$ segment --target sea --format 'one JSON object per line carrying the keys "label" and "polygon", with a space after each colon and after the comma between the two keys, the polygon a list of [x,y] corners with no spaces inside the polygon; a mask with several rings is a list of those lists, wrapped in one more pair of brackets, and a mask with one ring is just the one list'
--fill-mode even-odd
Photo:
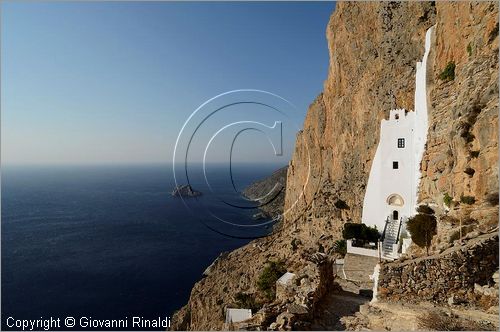
{"label": "sea", "polygon": [[226,167],[212,168],[209,191],[207,189],[205,175],[192,176],[189,180],[194,189],[204,188],[201,196],[194,198],[175,198],[170,194],[176,184],[171,165],[156,164],[150,165],[48,166],[7,166],[2,168],[1,203],[1,317],[3,330],[20,329],[6,325],[10,316],[10,325],[16,320],[59,319],[84,317],[99,320],[142,318],[150,320],[169,317],[188,301],[192,286],[203,277],[203,272],[221,252],[232,250],[248,243],[252,238],[266,236],[271,230],[268,224],[255,226],[256,221],[252,219],[255,209],[248,208],[234,209],[234,204],[228,203],[235,194],[234,189],[240,190],[254,181],[269,175],[281,166],[242,165],[233,177],[234,183],[228,180]]}

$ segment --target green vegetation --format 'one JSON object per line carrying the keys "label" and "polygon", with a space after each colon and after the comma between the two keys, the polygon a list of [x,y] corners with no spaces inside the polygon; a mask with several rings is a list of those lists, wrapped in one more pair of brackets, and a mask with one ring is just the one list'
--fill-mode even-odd
{"label": "green vegetation", "polygon": [[296,251],[298,247],[301,243],[302,242],[298,239],[294,238],[295,239],[292,239],[291,243],[292,249],[292,251]]}
{"label": "green vegetation", "polygon": [[450,215],[443,215],[440,217],[440,221],[443,223],[445,223],[451,225],[455,225],[459,224],[460,220],[457,218]]}
{"label": "green vegetation", "polygon": [[[471,132],[472,126],[469,122],[464,121],[460,121],[457,127],[459,131],[460,136],[465,139],[466,143],[469,143],[473,141],[475,137]],[[473,120],[475,119],[470,119]]]}
{"label": "green vegetation", "polygon": [[461,231],[457,230],[455,231],[451,234],[449,238],[449,242],[450,244],[455,243],[453,242],[460,239],[460,232]]}
{"label": "green vegetation", "polygon": [[447,193],[445,193],[443,199],[444,204],[449,208],[451,207],[453,202],[453,198]]}
{"label": "green vegetation", "polygon": [[240,292],[237,292],[235,296],[236,303],[238,307],[238,308],[251,309],[253,313],[254,312],[258,311],[261,307],[261,306],[256,300],[254,295]]}
{"label": "green vegetation", "polygon": [[347,247],[346,240],[342,239],[343,240],[336,240],[334,244],[334,253],[336,253],[344,257],[347,252]]}
{"label": "green vegetation", "polygon": [[358,223],[345,223],[343,231],[343,238],[347,240],[348,239],[355,239],[358,245],[363,245],[368,242],[377,242],[380,237],[380,235],[376,227],[368,227],[367,225]]}
{"label": "green vegetation", "polygon": [[276,281],[286,272],[286,268],[284,262],[280,261],[275,262],[270,260],[259,276],[257,283],[257,287],[269,301],[274,300],[276,293]]}
{"label": "green vegetation", "polygon": [[499,32],[499,24],[497,23],[494,28],[490,31],[489,36],[488,42],[490,43],[498,36]]}
{"label": "green vegetation", "polygon": [[439,74],[439,78],[444,81],[449,81],[454,80],[455,76],[455,68],[456,66],[454,61],[450,61],[446,66],[443,71]]}
{"label": "green vegetation", "polygon": [[474,151],[470,151],[470,157],[473,158],[477,158],[479,155],[480,151],[478,150]]}
{"label": "green vegetation", "polygon": [[490,205],[495,206],[499,205],[499,194],[497,191],[496,193],[488,194],[486,198],[487,201]]}
{"label": "green vegetation", "polygon": [[433,209],[427,205],[422,205],[418,206],[417,209],[416,209],[418,213],[430,215],[434,215],[434,213],[435,213]]}
{"label": "green vegetation", "polygon": [[465,173],[471,177],[474,175],[475,171],[473,168],[469,167],[468,167],[464,170],[464,174]]}
{"label": "green vegetation", "polygon": [[428,255],[429,253],[429,247],[431,243],[432,237],[437,234],[436,229],[437,223],[436,218],[434,214],[434,210],[426,205],[422,205],[417,208],[418,214],[408,219],[407,228],[411,235],[412,241],[419,246],[423,248],[424,246],[426,249]]}
{"label": "green vegetation", "polygon": [[334,204],[336,208],[341,209],[349,209],[349,207],[346,202],[340,199],[338,199]]}
{"label": "green vegetation", "polygon": [[479,223],[477,221],[477,220],[469,216],[467,217],[466,217],[462,220],[462,224],[465,225],[471,225]]}
{"label": "green vegetation", "polygon": [[469,42],[467,46],[467,52],[470,58],[471,55],[472,57],[472,46],[470,42]]}
{"label": "green vegetation", "polygon": [[460,201],[465,204],[471,205],[475,203],[475,201],[476,201],[474,196],[469,196],[461,194]]}
{"label": "green vegetation", "polygon": [[466,143],[470,143],[474,140],[475,136],[470,132],[465,132],[467,133],[463,136],[465,139]]}

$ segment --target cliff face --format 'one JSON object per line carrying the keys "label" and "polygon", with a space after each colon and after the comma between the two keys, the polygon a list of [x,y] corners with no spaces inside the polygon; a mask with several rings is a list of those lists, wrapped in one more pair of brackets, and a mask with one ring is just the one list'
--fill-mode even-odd
{"label": "cliff face", "polygon": [[[313,224],[310,230],[316,236],[325,230],[323,225],[334,218],[338,220],[328,232],[336,235],[345,221],[360,222],[365,188],[378,141],[381,120],[388,117],[390,108],[414,109],[415,73],[416,62],[423,57],[425,31],[435,23],[435,6],[429,2],[401,3],[337,3],[337,8],[331,18],[327,28],[327,36],[330,53],[330,63],[328,77],[324,86],[324,91],[311,106],[304,123],[304,129],[297,137],[295,154],[289,168],[285,211],[295,204],[297,208],[285,217],[288,222],[308,225]],[[340,199],[350,207],[339,211],[333,204]]]}
{"label": "cliff face", "polygon": [[[498,73],[498,4],[484,2],[480,3],[437,3],[438,18],[433,53],[430,58],[433,62],[429,83],[429,132],[426,151],[422,163],[422,178],[420,192],[420,200],[437,205],[437,209],[446,209],[443,200],[445,192],[457,202],[452,205],[450,214],[459,217],[470,216],[478,220],[481,224],[492,225],[498,223]],[[446,81],[439,78],[440,74],[450,61],[455,63],[455,79]],[[471,205],[461,202],[461,196],[474,196],[475,203]]]}
{"label": "cliff face", "polygon": [[[236,297],[237,292],[249,295],[257,302],[264,300],[255,283],[268,260],[283,260],[290,272],[300,271],[309,255],[317,251],[330,253],[345,221],[360,222],[366,183],[378,141],[380,120],[387,117],[391,108],[414,109],[415,65],[423,56],[425,31],[436,23],[435,38],[430,55],[429,94],[429,137],[422,165],[421,200],[442,208],[444,191],[459,201],[462,193],[475,196],[478,201],[471,205],[461,204],[456,210],[464,210],[481,220],[498,221],[489,195],[498,191],[498,129],[497,124],[498,108],[498,5],[494,3],[448,3],[412,2],[393,3],[339,2],[326,30],[330,55],[330,67],[324,90],[310,106],[302,130],[297,137],[295,152],[288,168],[284,220],[280,230],[268,238],[256,240],[218,260],[208,275],[194,286],[189,303],[173,316],[173,329],[222,329],[225,307],[240,307]],[[436,78],[452,59],[456,64],[455,79],[447,82]],[[463,172],[467,167],[475,169],[472,177]],[[472,54],[467,49],[471,42]],[[465,132],[466,127],[474,139]]]}

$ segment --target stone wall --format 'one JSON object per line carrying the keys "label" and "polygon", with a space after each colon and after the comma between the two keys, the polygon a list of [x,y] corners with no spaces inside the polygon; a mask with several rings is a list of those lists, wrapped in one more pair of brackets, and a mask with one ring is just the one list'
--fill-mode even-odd
{"label": "stone wall", "polygon": [[312,320],[318,303],[332,287],[333,281],[333,275],[332,262],[325,254],[317,253],[310,257],[310,262],[302,269],[296,272],[293,278],[284,288],[276,298],[274,302],[263,306],[251,319],[238,323],[233,324],[233,326],[224,326],[225,329],[240,330],[304,330],[309,329]]}
{"label": "stone wall", "polygon": [[474,284],[484,285],[492,282],[492,276],[499,266],[499,242],[498,231],[481,235],[471,240],[465,245],[453,247],[436,255],[409,260],[381,264],[378,288],[378,299],[393,300],[402,300],[410,302],[421,301],[430,301],[438,303],[447,303],[450,297],[467,298],[474,295]]}

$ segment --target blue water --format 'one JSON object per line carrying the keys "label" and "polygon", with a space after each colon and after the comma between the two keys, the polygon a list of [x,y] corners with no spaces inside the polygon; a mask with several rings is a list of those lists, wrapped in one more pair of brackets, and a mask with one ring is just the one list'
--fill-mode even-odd
{"label": "blue water", "polygon": [[[6,329],[6,318],[12,316],[18,319],[34,319],[42,317],[86,316],[101,319],[120,319],[133,316],[152,318],[169,316],[187,302],[192,285],[200,279],[205,268],[222,252],[242,246],[250,240],[224,236],[219,233],[234,235],[263,235],[263,229],[230,230],[222,223],[207,221],[214,231],[206,227],[206,211],[200,208],[188,210],[181,199],[171,197],[170,192],[174,185],[171,167],[166,165],[114,166],[14,167],[2,169],[2,227],[1,231],[2,327]],[[217,202],[214,196],[204,192],[203,196],[193,200],[229,220],[237,219],[251,225],[252,210],[237,211]],[[267,175],[275,168],[265,167],[241,167],[236,181],[241,188],[255,180]],[[225,176],[214,176],[211,181],[223,193],[231,191]],[[194,186],[200,178],[192,180]]]}

